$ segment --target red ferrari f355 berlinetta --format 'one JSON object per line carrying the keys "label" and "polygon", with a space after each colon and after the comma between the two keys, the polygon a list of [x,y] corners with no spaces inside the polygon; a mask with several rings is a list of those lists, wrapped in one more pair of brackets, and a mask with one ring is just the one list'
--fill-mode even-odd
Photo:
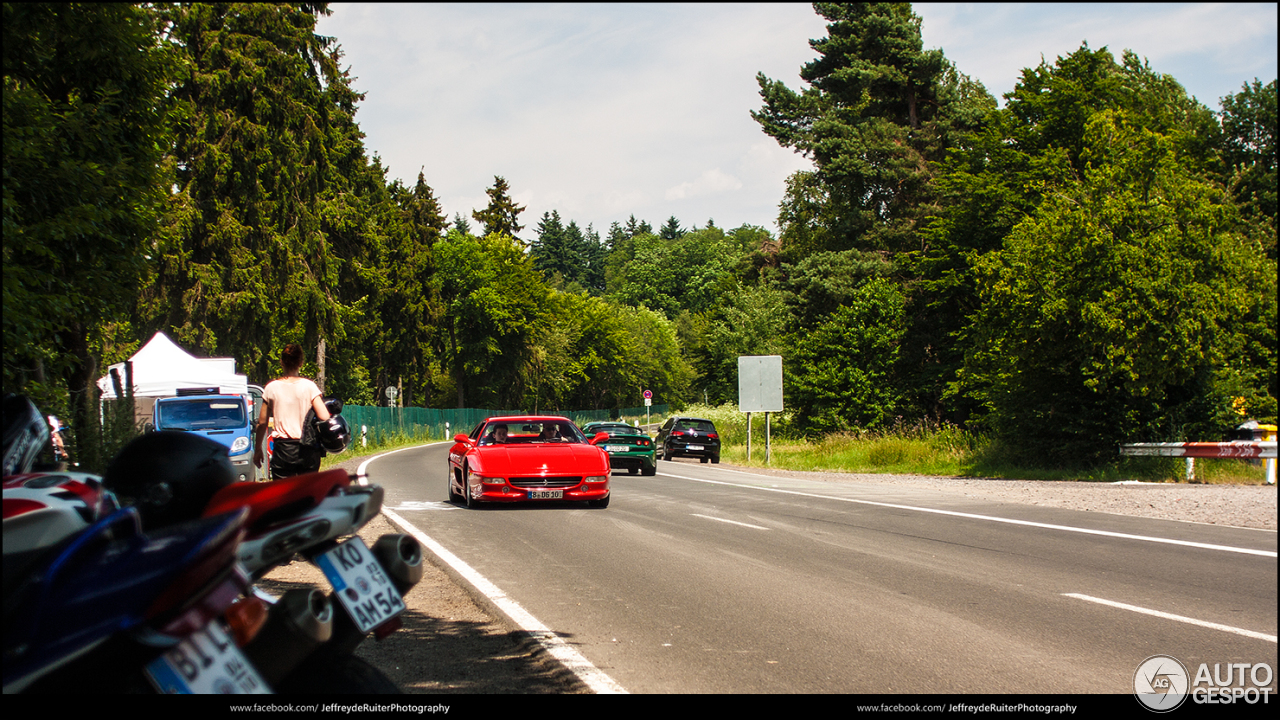
{"label": "red ferrari f355 berlinetta", "polygon": [[449,501],[461,501],[471,508],[483,502],[551,501],[584,501],[594,507],[606,508],[610,500],[610,464],[608,454],[595,444],[607,439],[607,432],[588,439],[568,418],[551,416],[488,417],[469,434],[457,434],[449,453]]}

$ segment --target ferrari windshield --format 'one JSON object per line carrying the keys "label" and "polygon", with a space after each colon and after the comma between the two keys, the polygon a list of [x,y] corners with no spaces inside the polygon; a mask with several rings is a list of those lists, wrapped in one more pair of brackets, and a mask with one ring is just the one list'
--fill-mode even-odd
{"label": "ferrari windshield", "polygon": [[512,419],[499,419],[487,423],[481,434],[480,445],[511,444],[542,444],[587,443],[587,439],[582,434],[570,421],[535,421]]}

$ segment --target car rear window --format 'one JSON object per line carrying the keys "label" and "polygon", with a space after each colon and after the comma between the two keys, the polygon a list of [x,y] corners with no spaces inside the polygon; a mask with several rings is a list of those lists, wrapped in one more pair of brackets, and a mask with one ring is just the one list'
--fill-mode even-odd
{"label": "car rear window", "polygon": [[680,430],[695,430],[699,432],[715,432],[715,428],[712,422],[701,420],[683,420],[676,423],[675,429]]}

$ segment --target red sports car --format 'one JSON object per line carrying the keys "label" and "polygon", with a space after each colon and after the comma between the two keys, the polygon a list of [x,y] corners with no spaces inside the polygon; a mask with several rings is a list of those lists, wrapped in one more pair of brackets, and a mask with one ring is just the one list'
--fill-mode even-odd
{"label": "red sports car", "polygon": [[478,503],[553,500],[587,501],[593,507],[607,508],[610,500],[610,463],[608,453],[594,445],[608,438],[607,432],[588,439],[568,418],[547,416],[489,417],[470,433],[457,435],[449,454],[448,494],[450,501],[463,501],[470,508]]}

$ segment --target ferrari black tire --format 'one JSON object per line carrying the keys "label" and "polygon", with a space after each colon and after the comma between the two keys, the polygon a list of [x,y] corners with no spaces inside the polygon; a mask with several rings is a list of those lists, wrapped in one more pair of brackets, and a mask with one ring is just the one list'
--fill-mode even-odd
{"label": "ferrari black tire", "polygon": [[463,494],[466,507],[470,509],[477,509],[479,506],[479,502],[472,497],[470,483],[466,478],[467,472],[464,468],[463,477]]}
{"label": "ferrari black tire", "polygon": [[450,466],[447,478],[447,487],[448,501],[452,503],[461,501],[463,498],[454,492],[452,484],[453,474],[452,468]]}
{"label": "ferrari black tire", "polygon": [[365,695],[402,694],[402,690],[379,670],[363,659],[354,655],[347,655],[319,652],[312,655],[287,676],[274,688],[278,694],[312,695],[317,694]]}

